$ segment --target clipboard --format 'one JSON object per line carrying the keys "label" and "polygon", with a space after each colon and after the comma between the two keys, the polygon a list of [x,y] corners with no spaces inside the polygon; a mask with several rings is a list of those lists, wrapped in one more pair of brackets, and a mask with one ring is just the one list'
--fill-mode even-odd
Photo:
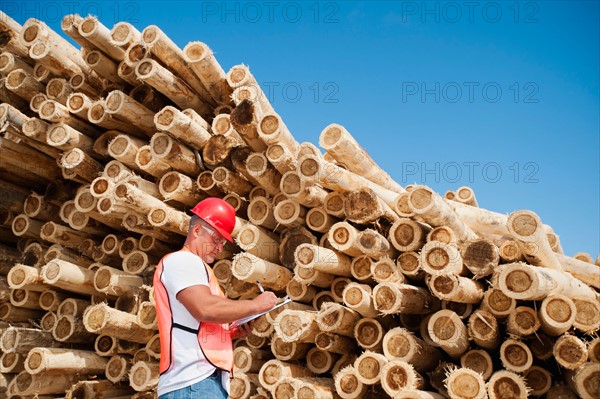
{"label": "clipboard", "polygon": [[273,307],[273,308],[261,313],[249,316],[246,317],[235,321],[229,326],[229,331],[230,331],[234,330],[242,325],[251,321],[278,308],[285,305],[290,302],[292,302],[292,299],[286,296],[283,301]]}

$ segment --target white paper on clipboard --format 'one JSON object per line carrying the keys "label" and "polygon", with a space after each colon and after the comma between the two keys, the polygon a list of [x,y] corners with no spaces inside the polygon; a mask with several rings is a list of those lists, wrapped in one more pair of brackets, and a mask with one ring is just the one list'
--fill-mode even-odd
{"label": "white paper on clipboard", "polygon": [[253,315],[234,321],[229,327],[230,331],[235,329],[242,325],[251,321],[278,308],[292,301],[292,299],[286,296],[285,300],[278,304],[273,307],[273,308],[261,313]]}

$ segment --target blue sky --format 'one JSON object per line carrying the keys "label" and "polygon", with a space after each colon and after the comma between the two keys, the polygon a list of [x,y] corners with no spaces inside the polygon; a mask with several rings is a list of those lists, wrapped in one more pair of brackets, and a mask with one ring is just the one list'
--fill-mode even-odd
{"label": "blue sky", "polygon": [[481,207],[504,213],[520,209],[532,209],[559,234],[566,254],[585,251],[595,257],[600,251],[600,192],[599,3],[595,1],[479,2],[362,1],[320,2],[253,1],[247,2],[196,1],[12,2],[3,0],[0,8],[21,23],[33,16],[44,20],[60,32],[60,17],[66,13],[96,14],[109,29],[118,21],[128,20],[141,30],[151,24],[159,25],[181,48],[194,39],[209,44],[225,71],[239,63],[247,64],[298,141],[317,143],[321,130],[332,122],[343,124],[387,172],[401,184],[423,183],[442,193],[466,184],[474,189]]}

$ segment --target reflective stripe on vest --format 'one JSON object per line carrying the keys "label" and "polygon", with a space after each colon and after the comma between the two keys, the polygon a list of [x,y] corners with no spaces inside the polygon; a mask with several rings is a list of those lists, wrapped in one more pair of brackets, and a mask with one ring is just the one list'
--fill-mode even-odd
{"label": "reflective stripe on vest", "polygon": [[[161,375],[171,369],[173,353],[171,345],[173,328],[177,328],[197,335],[199,346],[207,361],[215,367],[225,371],[231,372],[233,368],[233,359],[232,340],[227,324],[200,322],[198,330],[174,323],[168,293],[161,279],[165,260],[171,253],[162,258],[157,266],[153,279],[155,303],[157,314],[161,351],[159,370]],[[201,266],[205,269],[208,276],[209,288],[212,294],[225,297],[211,269],[202,262]],[[183,248],[184,252],[191,252]]]}

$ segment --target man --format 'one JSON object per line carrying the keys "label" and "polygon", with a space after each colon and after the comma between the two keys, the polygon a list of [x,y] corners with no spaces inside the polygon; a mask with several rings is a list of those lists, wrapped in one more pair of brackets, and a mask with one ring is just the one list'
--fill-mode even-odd
{"label": "man", "polygon": [[228,395],[229,374],[233,367],[232,339],[245,336],[251,328],[247,325],[242,329],[230,332],[227,324],[238,319],[269,310],[277,304],[277,297],[271,292],[265,292],[252,300],[229,300],[222,292],[212,270],[207,264],[212,263],[223,248],[225,240],[232,241],[231,234],[235,225],[235,210],[224,200],[217,198],[208,198],[197,204],[192,210],[193,215],[186,240],[182,249],[164,256],[158,264],[153,280],[161,346],[160,371],[158,394],[160,399],[226,399]]}

